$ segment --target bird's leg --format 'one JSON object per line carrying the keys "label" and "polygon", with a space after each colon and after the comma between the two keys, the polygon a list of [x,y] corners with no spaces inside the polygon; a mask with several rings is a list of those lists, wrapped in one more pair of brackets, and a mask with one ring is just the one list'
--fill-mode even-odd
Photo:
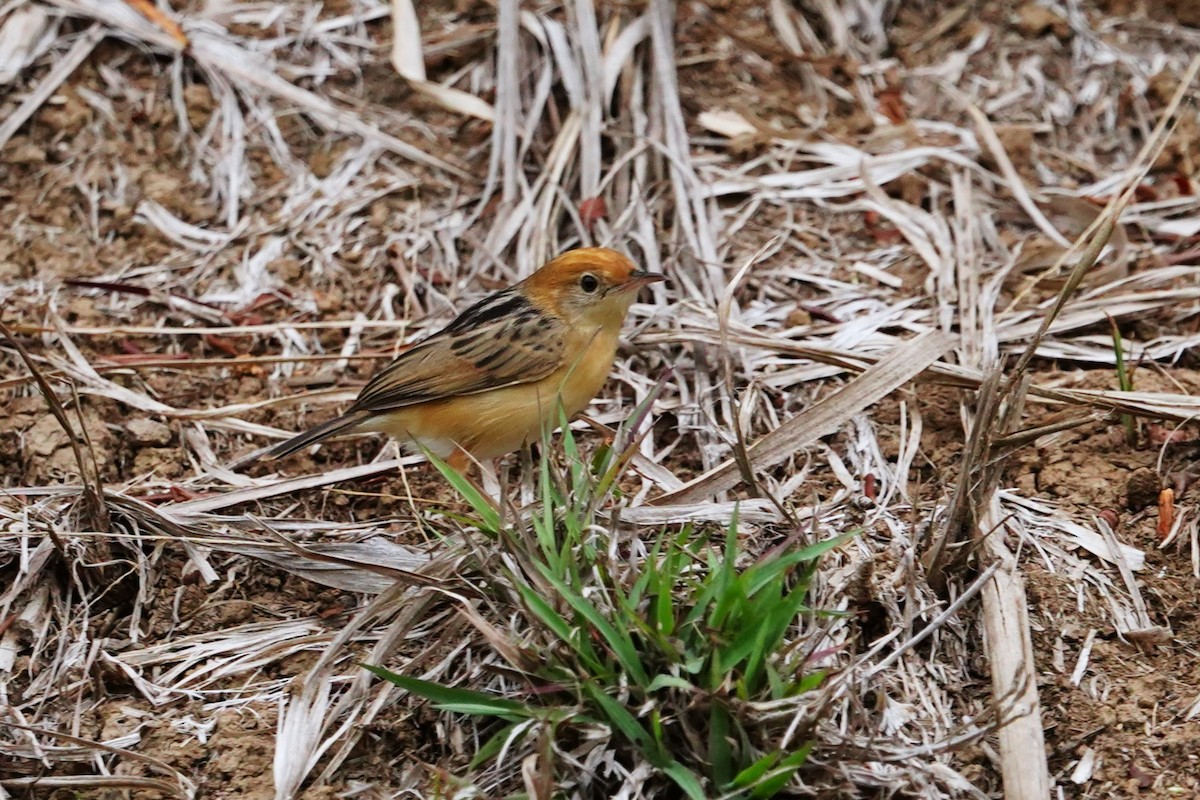
{"label": "bird's leg", "polygon": [[464,475],[469,475],[469,471],[473,464],[473,461],[469,453],[461,447],[456,446],[454,450],[445,460],[448,465],[457,472]]}
{"label": "bird's leg", "polygon": [[479,483],[475,484],[477,488],[482,488],[484,493],[492,497],[499,497],[500,485],[497,475],[494,461],[490,460],[482,461],[476,461],[469,452],[460,446],[456,446],[454,450],[444,461],[457,472],[470,480],[471,478],[472,467],[478,464],[479,468]]}
{"label": "bird's leg", "polygon": [[533,503],[536,498],[539,473],[533,468],[537,461],[534,443],[528,443],[519,450],[518,465],[518,472],[520,491],[520,501],[522,506],[527,506]]}
{"label": "bird's leg", "polygon": [[504,495],[502,485],[498,473],[496,460],[488,460],[480,463],[480,481],[485,494],[494,499],[497,504],[501,506],[504,504]]}

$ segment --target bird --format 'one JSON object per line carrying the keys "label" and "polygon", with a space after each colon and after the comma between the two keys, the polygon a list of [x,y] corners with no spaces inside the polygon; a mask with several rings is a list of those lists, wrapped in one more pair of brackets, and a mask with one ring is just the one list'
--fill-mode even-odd
{"label": "bird", "polygon": [[639,269],[628,257],[609,248],[593,247],[565,251],[517,284],[494,293],[467,308],[443,328],[412,346],[371,378],[344,414],[273,446],[264,454],[270,459],[281,458],[327,438],[344,433],[386,433],[402,443],[425,448],[461,474],[475,461],[486,462],[538,441],[558,424],[560,409],[570,418],[585,408],[605,384],[614,362],[621,328],[640,288],[665,279],[664,275]]}

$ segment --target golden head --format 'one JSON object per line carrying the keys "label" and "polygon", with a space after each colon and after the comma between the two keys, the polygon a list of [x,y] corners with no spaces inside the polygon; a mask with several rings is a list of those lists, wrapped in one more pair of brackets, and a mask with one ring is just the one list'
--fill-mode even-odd
{"label": "golden head", "polygon": [[640,270],[626,256],[607,248],[581,248],[564,253],[547,263],[524,282],[527,295],[536,302],[547,306],[562,317],[588,324],[620,327],[640,288],[651,283],[665,279],[663,275]]}

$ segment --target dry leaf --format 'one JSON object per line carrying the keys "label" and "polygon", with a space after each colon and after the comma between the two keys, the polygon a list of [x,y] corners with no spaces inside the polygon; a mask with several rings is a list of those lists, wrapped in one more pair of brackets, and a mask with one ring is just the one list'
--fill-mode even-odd
{"label": "dry leaf", "polygon": [[393,30],[392,65],[413,89],[425,95],[449,111],[475,117],[493,123],[495,119],[494,109],[490,104],[467,92],[427,80],[426,76],[419,20],[411,0],[392,0]]}
{"label": "dry leaf", "polygon": [[705,129],[722,136],[732,139],[741,136],[753,136],[759,133],[758,129],[737,112],[729,110],[700,112],[696,121]]}
{"label": "dry leaf", "polygon": [[1160,490],[1158,503],[1159,511],[1157,529],[1160,540],[1164,540],[1170,535],[1174,525],[1175,516],[1174,497],[1174,490],[1168,487]]}
{"label": "dry leaf", "polygon": [[124,0],[128,4],[139,12],[147,19],[165,32],[182,48],[187,47],[189,40],[177,22],[164,14],[151,0]]}

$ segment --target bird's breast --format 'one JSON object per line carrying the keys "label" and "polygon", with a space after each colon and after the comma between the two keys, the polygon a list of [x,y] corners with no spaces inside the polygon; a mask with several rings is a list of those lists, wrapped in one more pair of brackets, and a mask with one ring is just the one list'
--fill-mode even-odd
{"label": "bird's breast", "polygon": [[547,387],[559,395],[568,416],[572,416],[587,407],[606,382],[611,371],[618,343],[618,333],[601,328],[593,331],[573,332],[569,335],[562,366],[544,381]]}

